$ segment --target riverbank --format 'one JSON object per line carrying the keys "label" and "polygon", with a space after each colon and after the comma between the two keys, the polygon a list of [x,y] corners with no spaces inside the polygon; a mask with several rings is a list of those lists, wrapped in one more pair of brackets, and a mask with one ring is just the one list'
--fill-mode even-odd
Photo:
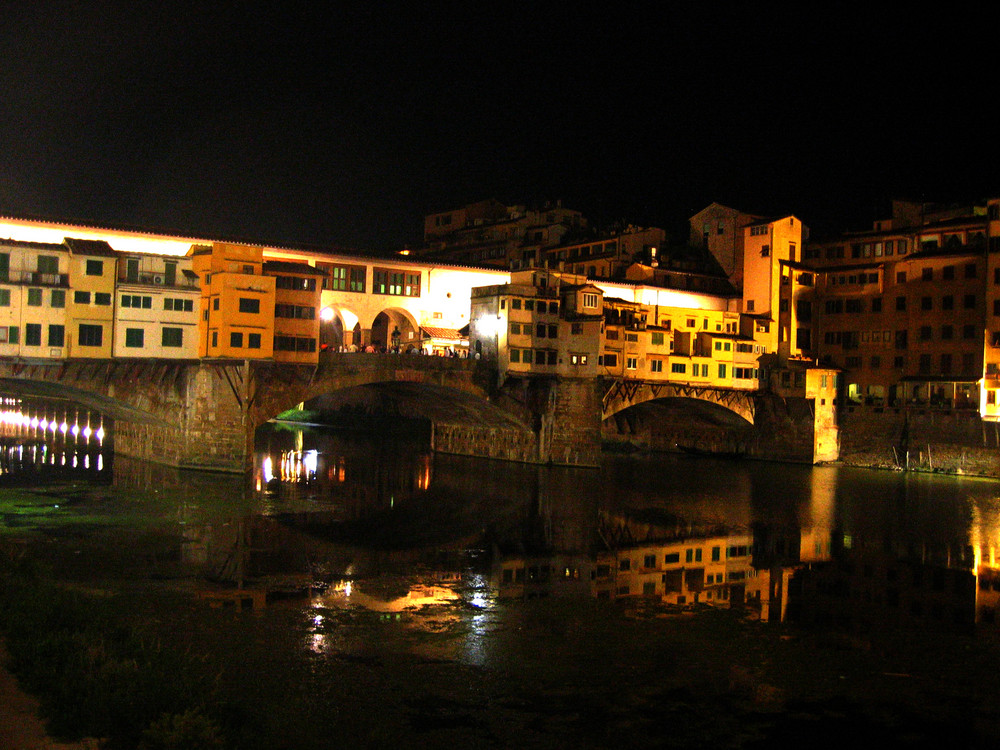
{"label": "riverbank", "polygon": [[23,691],[15,678],[7,669],[9,657],[4,640],[0,638],[0,748],[12,750],[97,750],[99,743],[95,738],[66,743],[58,741],[49,736],[40,715],[40,705],[37,699]]}

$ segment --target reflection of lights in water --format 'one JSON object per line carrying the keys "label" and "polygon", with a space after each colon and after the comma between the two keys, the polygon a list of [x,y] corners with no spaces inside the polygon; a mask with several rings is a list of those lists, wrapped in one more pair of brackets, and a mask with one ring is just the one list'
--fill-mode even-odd
{"label": "reflection of lights in water", "polygon": [[491,603],[482,592],[476,592],[469,598],[469,603],[473,606],[480,609],[485,608]]}
{"label": "reflection of lights in water", "polygon": [[468,601],[475,609],[475,614],[471,617],[470,629],[465,641],[464,650],[466,657],[470,663],[481,666],[486,663],[488,656],[485,648],[489,633],[489,627],[495,603],[494,599],[489,596],[490,590],[489,585],[485,577],[479,574],[473,574],[469,580],[471,587],[471,592]]}
{"label": "reflection of lights in water", "polygon": [[429,488],[431,477],[431,467],[430,456],[422,456],[421,463],[420,472],[418,476],[417,485],[419,489],[424,490]]}
{"label": "reflection of lights in water", "polygon": [[78,465],[78,456],[74,453],[72,461],[72,465],[75,469]]}
{"label": "reflection of lights in water", "polygon": [[346,581],[343,587],[343,589],[345,596],[350,597],[353,589],[351,581]]}
{"label": "reflection of lights in water", "polygon": [[90,469],[90,456],[88,453],[84,458],[84,468]]}
{"label": "reflection of lights in water", "polygon": [[265,456],[262,466],[263,476],[265,482],[270,482],[274,478],[273,471],[273,464],[271,456]]}
{"label": "reflection of lights in water", "polygon": [[103,453],[99,453],[97,457],[97,470],[102,472],[103,468]]}
{"label": "reflection of lights in water", "polygon": [[310,450],[304,454],[303,461],[303,465],[307,474],[307,478],[313,478],[316,473],[318,461],[318,452],[315,450]]}

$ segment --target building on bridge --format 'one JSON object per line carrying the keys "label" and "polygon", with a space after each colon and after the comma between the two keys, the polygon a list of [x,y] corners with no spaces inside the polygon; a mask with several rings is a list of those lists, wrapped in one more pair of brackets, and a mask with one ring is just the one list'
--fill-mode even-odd
{"label": "building on bridge", "polygon": [[553,375],[576,378],[592,378],[597,376],[601,326],[603,319],[602,290],[586,281],[585,277],[542,269],[513,272],[510,284],[473,288],[471,302],[470,349],[476,356],[496,361],[501,380],[508,375]]}
{"label": "building on bridge", "polygon": [[[476,355],[496,360],[501,378],[511,375],[540,375],[668,382],[753,391],[761,387],[760,359],[770,351],[767,338],[758,339],[758,319],[728,309],[731,302],[725,297],[713,299],[715,305],[701,304],[710,296],[649,287],[588,283],[584,276],[546,269],[513,272],[511,283],[473,289],[470,344]],[[608,296],[612,293],[633,296],[633,300]],[[671,295],[661,299],[659,292]]]}

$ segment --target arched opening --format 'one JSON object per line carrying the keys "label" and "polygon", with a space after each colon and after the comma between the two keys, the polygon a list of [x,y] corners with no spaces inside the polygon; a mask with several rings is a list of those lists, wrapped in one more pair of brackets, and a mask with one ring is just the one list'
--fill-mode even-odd
{"label": "arched opening", "polygon": [[361,329],[358,316],[348,309],[334,306],[326,306],[320,312],[320,349],[324,351],[356,351],[362,348],[362,342]]}
{"label": "arched opening", "polygon": [[371,326],[371,342],[377,351],[405,353],[420,348],[419,329],[416,323],[406,311],[395,309],[386,309],[377,315]]}
{"label": "arched opening", "polygon": [[666,397],[651,399],[616,412],[602,421],[602,439],[609,444],[629,445],[650,450],[726,456],[744,456],[752,442],[753,426],[745,417],[722,405],[700,399],[681,397]]}

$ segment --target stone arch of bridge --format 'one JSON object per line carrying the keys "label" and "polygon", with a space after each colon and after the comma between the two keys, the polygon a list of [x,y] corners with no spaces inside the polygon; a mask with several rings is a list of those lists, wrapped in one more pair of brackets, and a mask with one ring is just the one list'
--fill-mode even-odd
{"label": "stone arch of bridge", "polygon": [[755,408],[752,392],[729,389],[705,387],[670,383],[648,383],[641,381],[615,381],[606,389],[602,404],[602,419],[606,420],[632,407],[645,403],[667,400],[688,400],[709,404],[730,413],[749,425],[753,425]]}
{"label": "stone arch of bridge", "polygon": [[[485,423],[516,429],[529,429],[524,422],[489,401],[485,381],[477,370],[475,361],[422,355],[349,353],[330,355],[320,369],[312,371],[263,366],[255,369],[248,424],[253,430],[282,413],[318,399],[325,399],[335,407],[340,405],[335,395],[353,391],[353,405],[374,406],[376,401],[402,403],[410,407],[425,398],[428,414],[420,414],[436,421],[454,421],[480,424]],[[358,396],[361,387],[376,391],[374,395]]]}
{"label": "stone arch of bridge", "polygon": [[170,426],[171,422],[161,414],[118,397],[112,387],[110,395],[63,382],[27,377],[0,377],[0,390],[6,395],[22,398],[33,398],[57,402],[70,402],[115,420],[164,427]]}

